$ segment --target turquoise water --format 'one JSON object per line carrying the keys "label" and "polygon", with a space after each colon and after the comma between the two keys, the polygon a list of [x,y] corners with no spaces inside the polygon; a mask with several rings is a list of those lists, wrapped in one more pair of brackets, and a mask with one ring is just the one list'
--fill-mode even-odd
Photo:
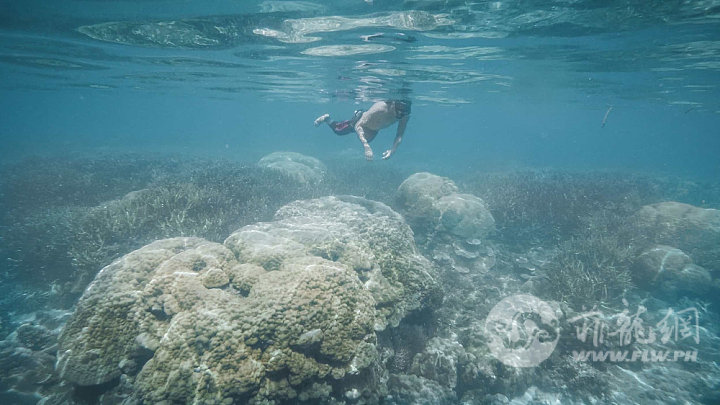
{"label": "turquoise water", "polygon": [[[0,403],[87,404],[215,403],[292,404],[390,404],[719,403],[720,385],[720,0],[650,1],[558,0],[554,1],[356,0],[326,1],[104,0],[0,0]],[[312,122],[325,112],[340,121],[384,99],[411,99],[412,113],[400,147],[388,161],[379,157],[392,145],[397,125],[383,129],[371,143],[376,159],[368,163],[355,135],[339,137]],[[503,344],[558,343],[538,364],[519,366],[493,351],[492,320],[513,319]],[[498,302],[528,294],[550,304],[546,312],[514,302],[519,320],[497,309]],[[578,320],[591,319],[605,342],[581,340]],[[632,361],[591,360],[602,352],[627,350]],[[647,360],[666,351],[673,360]],[[151,256],[154,265],[133,265]],[[177,291],[194,291],[198,300]]]}
{"label": "turquoise water", "polygon": [[[212,156],[259,157],[277,146],[323,156],[359,146],[350,139],[334,139],[308,125],[322,112],[331,112],[335,118],[349,118],[355,108],[367,108],[372,101],[407,93],[414,102],[414,114],[397,160],[404,165],[422,159],[438,166],[495,167],[633,168],[712,177],[718,175],[718,52],[717,5],[713,2],[487,2],[441,1],[377,2],[351,1],[324,3],[276,1],[253,2],[63,1],[49,5],[42,1],[6,2],[2,5],[2,124],[3,156],[108,148],[157,152],[174,150],[200,152]],[[376,143],[391,144],[391,128]],[[386,37],[363,41],[363,36],[382,32]],[[609,107],[613,106],[604,128],[600,125]]]}

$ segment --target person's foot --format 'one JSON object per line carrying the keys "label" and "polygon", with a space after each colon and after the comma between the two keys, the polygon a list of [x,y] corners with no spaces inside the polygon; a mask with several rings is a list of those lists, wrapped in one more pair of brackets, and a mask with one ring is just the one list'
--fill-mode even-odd
{"label": "person's foot", "polygon": [[314,125],[317,127],[318,126],[325,121],[330,118],[330,116],[329,114],[325,114],[319,117],[314,121]]}

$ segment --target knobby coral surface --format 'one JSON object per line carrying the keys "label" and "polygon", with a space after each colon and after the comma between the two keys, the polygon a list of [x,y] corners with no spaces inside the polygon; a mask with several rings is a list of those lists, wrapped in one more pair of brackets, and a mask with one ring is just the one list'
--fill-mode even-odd
{"label": "knobby coral surface", "polygon": [[148,404],[162,401],[203,403],[282,401],[295,398],[316,398],[353,392],[367,392],[372,366],[377,364],[376,332],[399,322],[409,312],[437,305],[442,296],[435,273],[429,262],[416,252],[411,231],[399,215],[385,205],[355,197],[330,197],[294,202],[278,210],[274,221],[242,227],[221,244],[197,238],[175,238],[156,241],[119,259],[103,269],[84,294],[60,338],[58,370],[63,379],[81,385],[103,384],[123,375],[133,382],[134,396]]}

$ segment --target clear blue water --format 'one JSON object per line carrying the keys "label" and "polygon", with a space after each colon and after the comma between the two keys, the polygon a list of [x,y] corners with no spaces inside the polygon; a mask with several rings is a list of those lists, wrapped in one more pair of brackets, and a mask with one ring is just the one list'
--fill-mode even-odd
{"label": "clear blue water", "polygon": [[[720,294],[720,227],[720,0],[539,0],[505,1],[419,0],[262,1],[256,0],[0,0],[0,357],[0,403],[118,403],[136,396],[133,380],[149,354],[138,350],[137,367],[125,364],[123,379],[77,388],[55,372],[58,337],[86,287],[106,264],[156,239],[192,235],[219,242],[241,226],[271,220],[276,209],[290,201],[348,193],[382,201],[398,210],[397,188],[412,172],[427,171],[454,179],[462,191],[485,199],[497,229],[486,240],[442,237],[415,225],[417,247],[438,269],[446,300],[427,313],[414,314],[376,336],[383,377],[367,403],[545,403],[717,403],[720,390]],[[534,370],[503,367],[490,357],[477,327],[500,298],[526,289],[548,300],[597,305],[581,288],[613,290],[628,300],[630,308],[646,305],[657,322],[667,307],[699,309],[702,343],[669,345],[674,349],[700,350],[698,363],[580,364],[567,360],[575,342],[561,341],[562,352]],[[312,121],[325,112],[341,120],[381,99],[412,99],[412,114],[401,146],[388,162],[378,158],[392,143],[396,126],[382,130],[373,143],[375,162],[365,162],[362,146],[354,136],[338,137]],[[256,165],[260,158],[276,151],[296,151],[324,161],[330,173],[314,186]],[[675,270],[682,274],[664,285],[647,285],[643,257],[659,244],[682,248],[689,256]],[[644,233],[634,220],[649,204],[676,201],[699,207],[665,206],[671,227]],[[329,380],[333,400],[343,400],[356,380]],[[622,302],[602,302],[607,314],[620,314]],[[424,377],[426,392],[402,379]],[[448,394],[443,401],[402,399]],[[426,368],[409,377],[415,358]],[[582,260],[603,263],[585,273]]]}
{"label": "clear blue water", "polygon": [[[177,151],[252,160],[280,147],[323,157],[353,150],[347,157],[362,159],[362,148],[353,138],[336,139],[310,125],[314,118],[325,111],[340,119],[376,100],[406,93],[414,100],[414,113],[400,151],[394,158],[400,164],[423,162],[437,168],[464,170],[468,168],[556,167],[576,169],[630,168],[714,178],[720,174],[718,125],[720,121],[720,24],[717,1],[525,1],[521,2],[413,1],[400,2],[355,0],[334,2],[232,1],[3,1],[0,10],[1,157],[6,160],[23,154],[126,149],[154,153]],[[388,129],[374,142],[383,149],[392,142],[393,129]],[[385,37],[363,41],[363,36],[383,32]],[[609,106],[613,106],[604,128],[600,125]]]}

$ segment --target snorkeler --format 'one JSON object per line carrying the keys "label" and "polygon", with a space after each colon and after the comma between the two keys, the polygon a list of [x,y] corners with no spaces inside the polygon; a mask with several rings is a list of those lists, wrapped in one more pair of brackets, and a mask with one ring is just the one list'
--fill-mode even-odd
{"label": "snorkeler", "polygon": [[410,117],[411,107],[411,102],[408,100],[387,100],[374,103],[368,111],[356,110],[352,119],[340,122],[330,121],[330,114],[325,114],[317,118],[314,123],[317,126],[324,122],[338,135],[345,135],[352,132],[356,132],[360,141],[363,145],[365,150],[365,156],[367,160],[373,160],[373,152],[369,144],[381,129],[386,128],[396,122],[398,122],[397,132],[392,147],[383,153],[382,158],[387,159],[391,157],[395,152],[400,143]]}

